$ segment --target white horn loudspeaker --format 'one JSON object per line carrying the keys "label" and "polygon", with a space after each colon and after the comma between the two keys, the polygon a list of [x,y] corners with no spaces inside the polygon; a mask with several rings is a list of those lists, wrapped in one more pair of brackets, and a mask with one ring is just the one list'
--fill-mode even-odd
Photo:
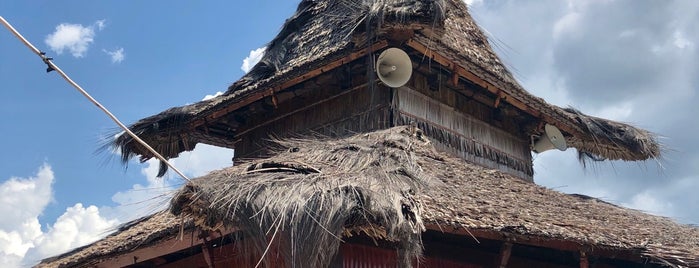
{"label": "white horn loudspeaker", "polygon": [[412,63],[407,53],[400,49],[396,48],[389,48],[380,54],[376,63],[376,71],[379,79],[389,87],[396,88],[400,87],[406,84],[412,75]]}
{"label": "white horn loudspeaker", "polygon": [[553,149],[557,149],[563,151],[567,150],[567,144],[562,134],[558,128],[550,124],[546,124],[544,129],[544,133],[539,139],[533,146],[532,150],[537,153],[540,153],[549,150]]}

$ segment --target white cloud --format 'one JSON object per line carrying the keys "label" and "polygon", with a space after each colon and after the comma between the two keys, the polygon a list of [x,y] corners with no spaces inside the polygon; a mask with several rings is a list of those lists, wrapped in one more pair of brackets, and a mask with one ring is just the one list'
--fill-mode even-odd
{"label": "white cloud", "polygon": [[624,121],[628,119],[633,113],[633,102],[627,101],[612,105],[603,107],[597,111],[590,112],[591,115],[603,118],[619,121]]}
{"label": "white cloud", "polygon": [[61,24],[56,27],[55,32],[47,36],[45,42],[50,48],[52,50],[58,54],[62,54],[64,50],[68,50],[73,56],[78,58],[84,56],[88,49],[88,47],[94,40],[94,30],[90,27],[85,27],[79,24]]}
{"label": "white cloud", "polygon": [[693,52],[694,42],[687,37],[682,31],[678,29],[673,32],[671,37],[665,40],[659,40],[662,41],[651,46],[651,52],[657,55],[664,56],[668,56],[672,54],[681,54],[688,52]]}
{"label": "white cloud", "polygon": [[4,215],[0,219],[0,267],[18,267],[30,265],[41,259],[96,240],[104,235],[106,230],[116,225],[118,221],[114,219],[107,219],[101,216],[99,209],[93,206],[85,208],[80,203],[68,208],[64,214],[57,219],[51,228],[46,233],[42,230],[38,218],[53,198],[52,185],[55,179],[53,171],[48,164],[44,164],[33,178],[11,178],[0,185],[0,215]]}
{"label": "white cloud", "polygon": [[219,91],[218,91],[213,95],[208,95],[208,94],[201,100],[204,101],[209,100],[219,96],[223,95],[223,92]]}
{"label": "white cloud", "polygon": [[103,237],[108,231],[120,222],[116,219],[108,219],[100,215],[99,209],[95,206],[83,207],[82,203],[78,203],[73,206],[66,209],[65,213],[60,216],[49,230],[34,240],[35,247],[29,250],[25,259],[28,262],[38,261],[44,258],[62,253],[70,249],[91,243]]}
{"label": "white cloud", "polygon": [[247,73],[252,67],[260,61],[264,54],[266,49],[266,47],[262,47],[257,49],[250,51],[249,56],[244,59],[242,64],[241,67],[242,70]]}
{"label": "white cloud", "polygon": [[95,30],[101,31],[106,26],[105,21],[107,20],[99,20],[89,26],[85,26],[78,24],[62,23],[55,27],[55,31],[46,37],[45,42],[49,47],[53,51],[60,55],[66,50],[77,58],[84,57],[91,43],[94,43]]}
{"label": "white cloud", "polygon": [[[631,123],[669,138],[661,140],[669,150],[663,151],[662,168],[653,161],[645,163],[614,161],[598,162],[583,168],[578,164],[576,150],[546,152],[535,156],[535,180],[538,184],[567,193],[579,193],[601,198],[607,201],[660,215],[671,216],[684,223],[698,224],[699,214],[695,204],[699,204],[699,197],[691,192],[697,185],[698,144],[693,134],[699,131],[699,121],[693,120],[698,109],[695,104],[699,96],[696,85],[699,81],[695,47],[699,42],[696,28],[698,4],[692,1],[677,1],[670,4],[651,2],[591,0],[583,1],[570,0],[520,1],[510,0],[481,6],[471,13],[497,40],[506,44],[498,47],[512,48],[500,54],[505,62],[514,67],[524,87],[550,102],[564,107],[570,105],[592,115]],[[521,14],[533,14],[526,23],[516,23]],[[649,14],[640,19],[637,14]]]}
{"label": "white cloud", "polygon": [[99,31],[103,30],[106,26],[105,22],[107,21],[103,19],[101,20],[99,20],[94,23],[94,27],[95,25]]}
{"label": "white cloud", "polygon": [[116,205],[102,207],[103,214],[109,217],[117,218],[125,222],[141,217],[166,208],[170,197],[174,190],[176,182],[167,178],[156,178],[159,166],[158,160],[152,159],[144,164],[146,166],[141,169],[141,173],[146,179],[146,184],[134,184],[131,189],[117,192],[111,198]]}
{"label": "white cloud", "polygon": [[475,4],[479,4],[483,3],[483,0],[464,0],[465,3],[470,7]]}
{"label": "white cloud", "polygon": [[[42,165],[35,176],[27,178],[11,178],[0,184],[0,225],[0,267],[23,267],[30,266],[45,258],[59,254],[95,241],[103,237],[118,224],[165,208],[173,192],[183,181],[171,172],[164,178],[156,178],[159,163],[156,159],[147,162],[141,171],[146,179],[145,185],[135,184],[130,190],[115,193],[112,199],[118,205],[111,207],[107,206],[99,208],[93,205],[87,206],[79,203],[67,208],[64,213],[51,224],[43,223],[48,228],[43,231],[38,218],[53,198],[52,185],[55,180],[54,173],[48,164]],[[172,160],[173,164],[191,178],[201,176],[213,170],[230,166],[234,150],[199,144],[194,151],[182,153],[179,158]]]}
{"label": "white cloud", "polygon": [[35,177],[25,178],[11,178],[0,185],[0,215],[4,215],[0,219],[0,230],[10,230],[25,223],[27,221],[40,214],[52,199],[52,185],[54,181],[54,175],[50,166],[44,164],[39,170]]}
{"label": "white cloud", "polygon": [[104,52],[110,56],[111,58],[112,63],[119,63],[123,61],[125,56],[124,53],[124,49],[122,48],[118,48],[113,51],[109,51],[105,49],[103,49],[103,53]]}
{"label": "white cloud", "polygon": [[562,17],[557,21],[555,23],[553,27],[553,34],[554,40],[561,38],[561,36],[568,34],[572,35],[576,33],[576,30],[581,19],[581,15],[576,12],[570,12]]}
{"label": "white cloud", "polygon": [[689,49],[693,48],[694,44],[691,40],[687,39],[687,37],[680,31],[678,30],[673,33],[673,39],[674,37],[673,43],[677,48],[682,49],[688,48]]}
{"label": "white cloud", "polygon": [[[146,184],[134,184],[131,189],[115,193],[111,198],[117,205],[113,207],[102,207],[103,215],[120,219],[122,221],[128,221],[166,208],[171,197],[174,192],[185,181],[175,173],[170,170],[163,178],[156,178],[159,167],[159,160],[153,159],[147,161],[141,171],[146,179]],[[181,153],[179,157],[169,161],[191,179],[197,177],[204,175],[211,171],[227,167],[232,165],[233,150],[199,143],[193,151]]]}
{"label": "white cloud", "polygon": [[187,175],[194,177],[202,176],[214,170],[232,166],[232,159],[234,155],[234,149],[225,148],[204,144],[198,144],[193,151],[181,153],[179,157],[172,160],[172,163]]}
{"label": "white cloud", "polygon": [[623,206],[639,210],[645,212],[657,215],[670,217],[675,216],[673,203],[662,199],[660,195],[651,193],[649,190],[647,190],[634,195],[630,202],[626,202],[622,203],[622,207]]}

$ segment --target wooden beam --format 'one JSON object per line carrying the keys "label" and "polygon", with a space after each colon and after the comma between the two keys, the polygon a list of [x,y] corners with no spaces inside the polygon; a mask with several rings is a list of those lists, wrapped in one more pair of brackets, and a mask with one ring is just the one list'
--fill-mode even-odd
{"label": "wooden beam", "polygon": [[[442,87],[448,90],[453,91],[455,93],[490,107],[493,107],[496,100],[482,93],[479,93],[466,87],[460,87],[456,84],[454,84],[453,87]],[[414,70],[423,76],[427,76],[429,71],[430,70],[421,68],[418,70]],[[453,73],[456,74],[451,78],[452,80],[456,79],[456,82],[452,81],[450,83],[458,83],[458,79],[460,78],[457,73]],[[410,88],[416,88],[416,85],[411,85]]]}
{"label": "wooden beam", "polygon": [[367,83],[363,83],[352,88],[346,90],[340,93],[318,101],[306,106],[302,107],[281,115],[277,116],[266,121],[261,123],[256,124],[250,128],[244,129],[235,134],[235,137],[241,137],[249,132],[259,128],[265,126],[299,112],[304,111],[321,104],[344,96],[357,90],[363,88],[367,88]]}
{"label": "wooden beam", "polygon": [[205,123],[207,119],[212,120],[248,105],[256,101],[269,96],[275,93],[329,71],[367,55],[371,52],[387,47],[389,42],[382,40],[369,47],[360,50],[352,53],[342,58],[321,67],[317,68],[299,76],[293,78],[280,85],[267,90],[250,95],[240,100],[212,113],[204,118],[192,121],[189,127],[194,128]]}
{"label": "wooden beam", "polygon": [[[453,70],[461,76],[479,86],[496,95],[503,90],[479,77],[463,67],[459,66],[458,64],[436,52],[433,51],[426,46],[413,39],[407,41],[407,45],[422,53],[429,58],[434,60],[449,69]],[[528,106],[523,102],[514,98],[503,92],[503,97],[507,99],[507,102],[520,109],[536,117],[540,117],[540,112],[537,111]]]}
{"label": "wooden beam", "polygon": [[201,238],[202,240],[201,249],[202,247],[202,254],[206,263],[208,266],[208,268],[214,268],[214,255],[212,250],[210,241],[206,238],[210,235],[208,234],[203,234]]}
{"label": "wooden beam", "polygon": [[[541,247],[564,251],[577,252],[585,251],[590,252],[592,245],[585,244],[581,242],[556,238],[533,235],[516,234],[512,233],[506,233],[490,229],[475,229],[453,228],[445,228],[445,226],[436,224],[426,224],[425,227],[430,230],[476,238],[487,239],[499,241],[513,241],[518,244],[532,246]],[[595,255],[615,259],[619,259],[639,263],[644,262],[638,249],[628,249],[608,247],[594,247]]]}
{"label": "wooden beam", "polygon": [[508,262],[510,258],[512,249],[512,243],[508,241],[508,242],[503,243],[503,244],[500,251],[498,263],[495,267],[503,268],[507,267]]}
{"label": "wooden beam", "polygon": [[409,46],[418,51],[427,57],[452,70],[462,77],[485,89],[493,94],[500,96],[505,101],[511,105],[537,118],[542,119],[555,125],[560,129],[572,135],[580,135],[579,131],[572,128],[567,125],[562,123],[555,119],[542,113],[522,100],[516,98],[505,91],[504,90],[485,80],[446,57],[432,50],[425,45],[413,39],[410,39],[405,43]]}
{"label": "wooden beam", "polygon": [[[195,234],[196,230],[183,232],[182,236],[176,235],[147,247],[139,248],[131,252],[122,253],[113,258],[107,259],[95,265],[95,267],[122,267],[147,261],[165,255],[200,245],[205,241],[203,239],[199,239]],[[229,234],[230,234],[238,229],[232,229],[217,233],[213,233],[207,238],[210,240],[216,239]]]}

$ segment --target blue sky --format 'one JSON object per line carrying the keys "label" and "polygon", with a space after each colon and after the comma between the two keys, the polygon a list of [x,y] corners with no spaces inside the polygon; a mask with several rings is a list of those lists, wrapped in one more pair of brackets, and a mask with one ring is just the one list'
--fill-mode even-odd
{"label": "blue sky", "polygon": [[[576,163],[574,151],[545,153],[535,157],[536,183],[561,191],[586,194],[655,214],[669,216],[685,223],[699,224],[698,198],[694,194],[699,187],[699,143],[689,134],[699,131],[697,100],[699,70],[695,44],[699,42],[697,2],[689,0],[664,3],[617,1],[485,1],[471,0],[472,14],[497,44],[497,51],[527,89],[557,105],[571,105],[591,114],[632,123],[662,134],[670,149],[663,160],[664,170],[653,162],[642,164],[615,162],[584,170]],[[91,241],[104,234],[103,229],[153,210],[167,199],[152,197],[168,193],[182,181],[177,178],[154,179],[154,166],[133,162],[126,169],[113,154],[96,152],[103,141],[115,132],[117,126],[55,73],[45,74],[45,65],[5,29],[0,27],[0,127],[2,131],[0,169],[0,212],[10,216],[0,222],[0,267],[25,265]],[[283,23],[295,10],[298,1],[215,1],[199,2],[155,1],[0,1],[0,14],[74,79],[127,124],[169,108],[201,100],[204,96],[222,91],[244,73],[241,67],[246,57],[272,39]],[[185,154],[173,162],[190,175],[197,176],[230,163],[231,151],[199,146],[194,153]],[[73,42],[69,33],[48,43],[49,36],[66,27],[84,31],[80,42]]]}
{"label": "blue sky", "polygon": [[[54,58],[54,62],[127,124],[168,108],[200,100],[206,95],[221,91],[244,74],[240,66],[251,50],[261,47],[272,38],[285,19],[294,12],[297,3],[293,1],[259,1],[251,2],[209,1],[200,3],[161,1],[140,2],[106,1],[0,1],[0,14],[38,48]],[[133,190],[135,184],[157,189],[158,182],[151,183],[143,173],[146,165],[134,163],[124,168],[115,156],[108,153],[96,153],[103,139],[114,133],[117,126],[55,73],[45,73],[45,65],[3,27],[0,32],[0,124],[3,133],[0,145],[5,151],[0,162],[0,181],[7,181],[14,177],[24,179],[25,185],[42,188],[31,183],[41,180],[37,174],[43,165],[54,174],[48,196],[38,196],[25,202],[37,202],[38,218],[43,232],[48,233],[60,216],[77,203],[82,203],[84,208],[94,205],[108,215],[109,209],[136,210],[135,214],[147,213],[152,205],[140,203],[149,199],[139,190]],[[60,55],[44,41],[62,24],[69,24],[93,31],[92,42],[87,42],[86,51],[72,51],[66,46]],[[7,220],[0,229],[6,231],[19,230],[27,217],[17,217],[16,221]],[[206,172],[190,166],[191,158],[180,161],[190,175]],[[122,51],[123,59],[116,63],[107,52]],[[112,200],[118,192],[125,200],[126,206]],[[0,250],[13,243],[0,239]],[[181,183],[177,178],[170,178],[164,185]],[[22,187],[11,187],[6,183],[6,192]],[[113,211],[114,217],[129,217]],[[6,206],[13,203],[3,198]]]}
{"label": "blue sky", "polygon": [[[39,48],[55,58],[56,63],[124,122],[129,123],[171,107],[198,101],[206,95],[222,90],[242,75],[241,62],[251,50],[264,45],[275,33],[286,17],[293,13],[296,3],[291,2],[256,1],[254,6],[224,1],[195,5],[188,3],[164,2],[140,3],[68,1],[60,3],[52,1],[3,1],[0,5],[1,14]],[[106,159],[107,154],[95,154],[103,137],[115,130],[116,125],[54,73],[46,74],[42,62],[3,28],[0,72],[3,89],[0,93],[0,120],[5,138],[0,145],[8,152],[0,165],[0,178],[33,174],[46,161],[61,178],[54,186],[57,200],[48,207],[57,209],[68,204],[89,200],[102,205],[109,202],[114,190],[128,187],[140,179],[139,166],[134,164],[125,174],[123,167],[114,160]],[[78,24],[91,28],[99,20],[104,20],[103,30],[95,29],[94,40],[82,57],[76,58],[66,51],[59,55],[49,49],[44,40],[61,23]],[[122,48],[124,60],[115,64],[104,50],[112,51]],[[54,218],[61,213],[50,210],[43,215],[47,218]],[[265,12],[249,12],[255,9],[266,10]]]}

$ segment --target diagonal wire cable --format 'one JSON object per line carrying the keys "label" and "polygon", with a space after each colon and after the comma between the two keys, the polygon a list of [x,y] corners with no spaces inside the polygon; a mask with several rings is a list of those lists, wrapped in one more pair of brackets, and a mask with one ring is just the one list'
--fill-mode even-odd
{"label": "diagonal wire cable", "polygon": [[55,71],[61,75],[64,79],[84,96],[101,110],[122,129],[126,133],[143,146],[158,159],[163,162],[185,180],[189,182],[191,180],[165,158],[149,145],[134,133],[104,106],[94,98],[56,65],[52,62],[52,58],[46,56],[45,53],[39,50],[34,46],[25,38],[8,22],[0,15],[0,22],[16,37],[23,43],[34,53],[39,56],[48,67],[46,72]]}

